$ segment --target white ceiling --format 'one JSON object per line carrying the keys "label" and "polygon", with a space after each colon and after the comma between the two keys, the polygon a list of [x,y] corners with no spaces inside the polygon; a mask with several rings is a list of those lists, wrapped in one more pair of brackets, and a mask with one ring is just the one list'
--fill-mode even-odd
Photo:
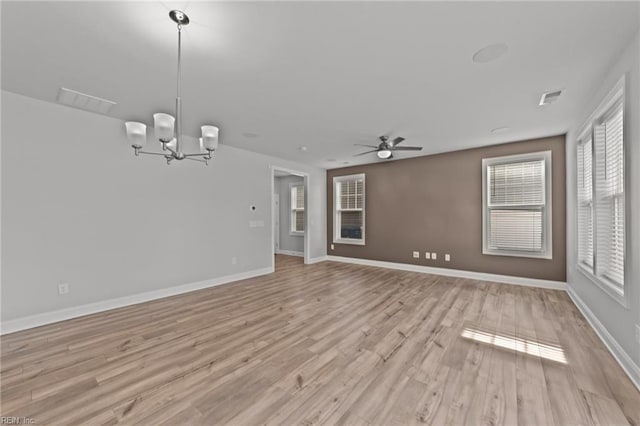
{"label": "white ceiling", "polygon": [[[151,123],[151,113],[174,110],[177,34],[167,12],[172,8],[182,9],[191,17],[191,24],[185,28],[183,42],[183,132],[198,137],[200,124],[213,124],[221,127],[221,143],[328,168],[377,160],[374,154],[354,158],[361,149],[353,143],[375,144],[378,135],[404,136],[407,144],[424,146],[421,155],[566,132],[611,62],[638,31],[639,2],[589,2],[480,2],[462,3],[410,2],[205,2],[172,3],[148,2],[4,2],[2,6],[2,89],[53,102],[61,86],[118,102],[108,115]],[[470,59],[479,48],[501,41],[510,46],[507,54],[492,63],[476,64]],[[561,100],[547,107],[537,107],[542,91],[565,88]],[[505,126],[511,130],[492,135],[490,129]],[[403,152],[396,156],[402,159],[414,154]]]}

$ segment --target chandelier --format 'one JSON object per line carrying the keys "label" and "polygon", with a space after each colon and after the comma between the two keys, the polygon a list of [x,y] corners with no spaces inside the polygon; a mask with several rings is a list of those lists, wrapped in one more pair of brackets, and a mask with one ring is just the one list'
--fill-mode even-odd
{"label": "chandelier", "polygon": [[186,153],[182,151],[181,131],[182,127],[181,78],[181,31],[183,26],[188,25],[189,19],[186,14],[178,10],[172,10],[169,14],[170,18],[177,24],[178,35],[177,76],[177,90],[175,114],[175,118],[169,114],[163,113],[157,113],[153,115],[155,136],[161,144],[163,152],[151,152],[142,150],[147,141],[146,124],[138,122],[125,122],[127,136],[136,155],[143,154],[163,156],[169,165],[174,160],[189,160],[202,162],[207,165],[218,145],[218,136],[219,130],[216,126],[206,125],[201,127],[202,136],[199,140],[200,152],[196,153]]}

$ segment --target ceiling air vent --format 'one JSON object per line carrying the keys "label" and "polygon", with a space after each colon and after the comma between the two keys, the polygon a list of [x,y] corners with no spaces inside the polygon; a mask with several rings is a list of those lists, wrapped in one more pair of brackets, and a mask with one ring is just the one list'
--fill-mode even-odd
{"label": "ceiling air vent", "polygon": [[88,111],[103,114],[107,114],[116,103],[108,100],[61,87],[59,90],[57,97],[57,101],[62,104]]}
{"label": "ceiling air vent", "polygon": [[556,101],[560,96],[562,92],[562,88],[557,90],[545,93],[542,94],[539,104],[539,106],[548,105]]}

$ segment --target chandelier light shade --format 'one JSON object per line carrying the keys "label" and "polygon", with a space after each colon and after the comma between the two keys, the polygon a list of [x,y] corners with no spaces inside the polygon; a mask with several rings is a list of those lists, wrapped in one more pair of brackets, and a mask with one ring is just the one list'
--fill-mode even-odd
{"label": "chandelier light shade", "polygon": [[211,125],[206,125],[201,127],[202,136],[199,140],[200,153],[186,153],[182,151],[181,129],[182,117],[181,82],[181,31],[183,26],[189,24],[189,19],[185,13],[178,10],[172,10],[169,14],[170,18],[176,23],[178,32],[177,89],[175,117],[166,113],[153,113],[154,127],[154,136],[161,143],[162,152],[143,151],[142,148],[146,145],[147,139],[146,124],[137,122],[125,122],[125,128],[128,139],[134,149],[135,155],[144,154],[163,156],[169,165],[174,160],[189,160],[202,162],[208,165],[208,161],[212,159],[212,155],[218,146],[219,129]]}
{"label": "chandelier light shade", "polygon": [[127,135],[133,147],[139,149],[143,148],[146,144],[147,140],[146,131],[146,125],[142,123],[134,122],[127,122],[125,123]]}
{"label": "chandelier light shade", "polygon": [[175,121],[174,117],[168,114],[164,113],[153,113],[154,123],[155,137],[160,141],[170,141],[174,136],[174,131]]}
{"label": "chandelier light shade", "polygon": [[216,151],[218,144],[218,140],[219,128],[212,126],[201,126],[202,136],[202,144],[205,149],[209,151]]}

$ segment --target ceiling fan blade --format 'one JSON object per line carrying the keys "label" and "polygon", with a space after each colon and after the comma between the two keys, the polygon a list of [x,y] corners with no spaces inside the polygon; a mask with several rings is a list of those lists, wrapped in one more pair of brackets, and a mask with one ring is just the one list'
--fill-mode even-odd
{"label": "ceiling fan blade", "polygon": [[373,150],[357,154],[353,155],[355,156],[359,156],[364,155],[371,153],[379,151],[376,149],[377,150]]}
{"label": "ceiling fan blade", "polygon": [[408,146],[402,147],[397,147],[396,146],[389,148],[392,150],[399,150],[414,151],[418,151],[423,149],[423,147]]}
{"label": "ceiling fan blade", "polygon": [[377,150],[378,146],[369,145],[359,144],[353,144],[356,146],[361,146],[371,148],[376,148]]}
{"label": "ceiling fan blade", "polygon": [[405,138],[401,137],[397,137],[392,141],[391,146],[395,146],[399,144],[405,140]]}

